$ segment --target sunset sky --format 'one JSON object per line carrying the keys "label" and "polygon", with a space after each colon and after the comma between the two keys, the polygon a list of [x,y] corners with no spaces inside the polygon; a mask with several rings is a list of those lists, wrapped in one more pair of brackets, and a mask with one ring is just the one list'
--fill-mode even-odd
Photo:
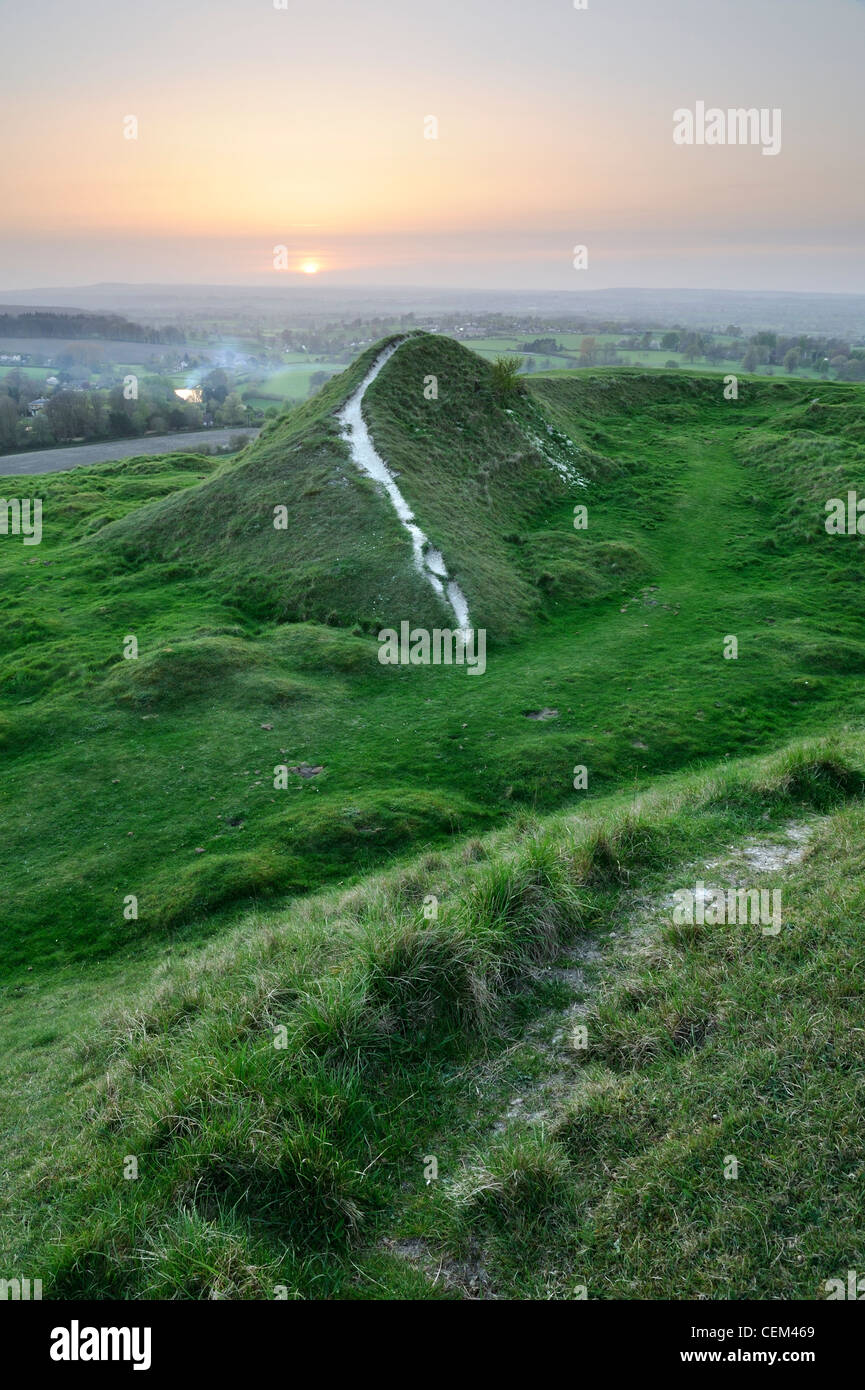
{"label": "sunset sky", "polygon": [[[118,280],[266,284],[276,276],[301,281],[314,263],[321,283],[570,289],[628,285],[865,291],[865,111],[861,97],[865,50],[865,5],[858,0],[589,0],[585,12],[565,0],[289,0],[282,10],[271,0],[153,0],[142,6],[92,0],[0,1],[0,71],[4,97],[0,197],[0,290]],[[710,106],[782,108],[784,145],[775,159],[752,147],[678,147],[672,142],[673,111],[701,100]],[[589,246],[589,271],[572,268],[574,244]],[[272,268],[276,245],[287,246],[287,270]],[[423,138],[428,115],[438,119],[439,139]],[[138,118],[138,139],[123,138],[127,116]]]}

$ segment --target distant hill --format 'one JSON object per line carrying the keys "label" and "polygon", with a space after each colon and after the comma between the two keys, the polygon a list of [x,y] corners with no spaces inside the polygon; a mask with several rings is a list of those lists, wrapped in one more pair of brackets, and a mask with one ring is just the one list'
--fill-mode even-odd
{"label": "distant hill", "polygon": [[176,327],[144,327],[119,315],[59,308],[12,307],[0,312],[0,339],[57,339],[64,341],[83,339],[101,339],[126,342],[182,344],[185,340],[184,334]]}
{"label": "distant hill", "polygon": [[762,328],[794,333],[825,333],[858,338],[865,334],[865,295],[819,292],[620,287],[577,291],[526,291],[431,288],[427,286],[281,285],[109,284],[0,291],[0,304],[43,308],[63,305],[105,313],[121,313],[143,322],[162,322],[193,313],[249,314],[284,322],[286,312],[298,320],[323,315],[356,316],[413,312],[422,317],[452,311],[518,315],[549,319],[580,316],[588,323],[604,321],[653,327],[678,325],[696,328],[722,327],[732,322],[755,331]]}

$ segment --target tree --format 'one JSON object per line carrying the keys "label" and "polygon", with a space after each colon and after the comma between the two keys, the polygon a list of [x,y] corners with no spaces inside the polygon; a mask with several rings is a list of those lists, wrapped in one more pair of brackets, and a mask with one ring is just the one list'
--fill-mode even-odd
{"label": "tree", "polygon": [[48,447],[56,442],[50,421],[44,412],[40,412],[33,420],[30,429],[28,442],[44,447]]}
{"label": "tree", "polygon": [[134,403],[124,396],[123,388],[118,386],[111,390],[108,399],[108,431],[112,437],[125,437],[133,435],[135,430],[132,420],[132,408]]}
{"label": "tree", "polygon": [[799,366],[801,355],[799,348],[791,348],[785,355],[783,361],[783,365],[788,374],[794,374]]}
{"label": "tree", "polygon": [[692,362],[703,353],[703,345],[702,336],[695,332],[688,332],[681,336],[679,346],[687,361]]}
{"label": "tree", "polygon": [[19,414],[16,402],[8,395],[1,395],[0,400],[0,448],[5,450],[15,446],[17,438],[17,427]]}
{"label": "tree", "polygon": [[89,408],[89,400],[83,392],[59,391],[50,397],[44,409],[55,437],[60,442],[65,442],[88,433],[88,428],[91,423],[91,412]]}
{"label": "tree", "polygon": [[750,344],[742,360],[742,367],[747,372],[755,372],[758,364],[758,359],[756,349]]}
{"label": "tree", "polygon": [[230,390],[230,383],[228,375],[222,368],[216,368],[207,374],[202,383],[204,399],[209,402],[214,402],[220,405],[225,402]]}
{"label": "tree", "polygon": [[216,417],[218,422],[225,425],[237,425],[246,423],[247,418],[246,411],[239,393],[235,391],[229,394],[220,408],[216,411]]}
{"label": "tree", "polygon": [[533,340],[521,344],[521,350],[528,353],[557,355],[561,353],[562,349],[560,345],[554,337],[540,337]]}
{"label": "tree", "polygon": [[3,381],[3,386],[8,395],[12,397],[16,403],[24,403],[39,396],[40,391],[32,388],[33,384],[20,368],[16,367],[6,375]]}

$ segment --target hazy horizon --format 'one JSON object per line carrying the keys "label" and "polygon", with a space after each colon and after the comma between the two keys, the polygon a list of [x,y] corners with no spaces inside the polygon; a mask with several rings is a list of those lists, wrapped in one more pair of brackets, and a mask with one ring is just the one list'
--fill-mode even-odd
{"label": "hazy horizon", "polygon": [[190,280],[186,278],[151,280],[98,280],[69,283],[23,285],[19,288],[0,286],[0,297],[6,299],[17,293],[47,294],[53,290],[67,292],[120,289],[258,290],[301,294],[312,289],[317,293],[342,290],[372,293],[380,291],[395,295],[414,291],[427,293],[471,295],[490,295],[498,292],[524,296],[538,295],[542,296],[623,294],[693,294],[794,297],[821,296],[844,298],[865,297],[865,290],[825,290],[786,286],[775,287],[712,286],[704,284],[692,285],[613,283],[576,289],[568,287],[556,288],[534,286],[516,287],[512,285],[490,286],[468,284],[464,286],[448,283],[431,285],[419,282],[391,283],[374,280],[343,281],[321,274],[313,285],[305,281],[274,283],[272,279],[239,281],[221,280]]}

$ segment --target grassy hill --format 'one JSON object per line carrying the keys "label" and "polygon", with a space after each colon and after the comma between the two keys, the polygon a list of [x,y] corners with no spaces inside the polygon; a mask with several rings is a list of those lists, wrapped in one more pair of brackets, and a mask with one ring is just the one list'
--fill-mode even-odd
{"label": "grassy hill", "polygon": [[[865,486],[865,387],[741,378],[739,400],[725,401],[721,376],[611,369],[531,380],[506,392],[487,363],[450,339],[413,333],[395,351],[364,398],[370,434],[488,636],[487,669],[380,666],[375,635],[385,625],[451,626],[450,614],[412,564],[411,544],[385,496],[353,466],[336,415],[379,355],[381,343],[229,462],[176,454],[15,481],[16,494],[44,498],[43,544],[0,537],[0,835],[5,848],[0,1014],[8,1111],[2,1138],[11,1176],[0,1213],[5,1265],[49,1272],[59,1295],[271,1297],[274,1284],[297,1296],[566,1296],[588,1281],[591,1296],[820,1296],[816,1282],[863,1259],[849,1114],[861,1102],[850,1059],[861,1024],[856,998],[865,660],[862,538],[825,534],[825,500]],[[809,853],[783,870],[797,928],[776,938],[671,932],[666,896],[758,836],[781,844],[790,825],[807,827]],[[746,1143],[749,1186],[717,1179],[717,1158]],[[588,1061],[556,1041],[584,1011],[594,1040]],[[79,1137],[55,1137],[58,1093],[81,1119]],[[122,1158],[138,1155],[140,1178],[123,1179]],[[437,1156],[441,1179],[424,1179],[425,1155]],[[658,1236],[672,1220],[685,1235],[678,1244]],[[574,529],[574,506],[588,507],[588,530]],[[288,529],[273,528],[275,506],[288,507]]]}
{"label": "grassy hill", "polygon": [[[268,426],[237,461],[182,494],[169,495],[103,529],[93,544],[102,552],[117,556],[136,568],[153,561],[178,565],[188,576],[206,574],[223,599],[236,604],[250,617],[282,622],[312,619],[337,625],[381,626],[381,615],[404,603],[431,621],[441,616],[426,583],[405,562],[404,532],[390,509],[382,505],[372,485],[351,463],[335,414],[363,378],[375,355],[370,350],[315,398]],[[274,527],[274,508],[288,506],[291,520],[287,530]]]}
{"label": "grassy hill", "polygon": [[[430,627],[450,620],[450,614],[414,568],[404,530],[373,484],[353,465],[336,415],[391,338],[371,348],[312,400],[273,423],[238,461],[189,490],[169,495],[101,530],[96,543],[130,563],[169,562],[211,575],[221,594],[236,601],[251,616],[281,622],[313,621],[375,632],[406,617]],[[434,545],[445,553],[450,573],[472,597],[473,620],[503,641],[528,627],[542,603],[538,566],[520,547],[519,532],[534,532],[556,514],[568,517],[582,484],[598,470],[616,472],[627,466],[598,459],[552,428],[531,397],[518,391],[506,400],[495,389],[493,368],[453,340],[414,333],[392,357],[370,389],[365,408],[373,436]],[[606,549],[594,560],[593,538],[588,538],[585,580],[611,564]],[[291,510],[288,530],[274,529],[274,508],[282,504]],[[428,398],[423,385],[434,376],[437,396]]]}
{"label": "grassy hill", "polygon": [[[816,408],[802,383],[745,382],[739,402],[724,402],[720,380],[611,371],[533,382],[529,395],[501,398],[486,365],[452,341],[418,334],[393,355],[369,392],[368,417],[406,495],[468,595],[476,622],[488,621],[488,672],[471,682],[462,670],[380,667],[372,635],[381,622],[441,623],[448,615],[412,565],[410,543],[387,503],[349,461],[334,415],[366,370],[374,351],[230,464],[184,456],[103,466],[20,484],[45,497],[45,536],[37,552],[7,538],[0,553],[5,600],[0,633],[0,734],[5,762],[4,835],[10,852],[6,903],[11,925],[0,943],[6,968],[39,970],[168,931],[211,932],[235,902],[313,888],[336,876],[364,872],[390,852],[488,826],[520,806],[549,811],[572,800],[574,764],[591,765],[590,795],[719,755],[736,756],[855,717],[860,705],[862,569],[859,540],[825,535],[822,500],[859,476],[863,392],[855,387],[827,386]],[[276,792],[272,769],[305,764],[323,771]],[[305,588],[310,604],[281,622],[262,610],[289,605],[292,586]],[[290,529],[276,532],[269,519],[281,499],[289,507]],[[589,530],[573,530],[574,497],[589,507]],[[322,506],[311,477],[346,504]],[[422,382],[436,369],[438,400],[425,400]],[[721,656],[729,633],[740,640],[738,661]],[[122,915],[129,894],[139,897],[138,920]],[[138,660],[122,657],[128,635],[138,641]]]}

